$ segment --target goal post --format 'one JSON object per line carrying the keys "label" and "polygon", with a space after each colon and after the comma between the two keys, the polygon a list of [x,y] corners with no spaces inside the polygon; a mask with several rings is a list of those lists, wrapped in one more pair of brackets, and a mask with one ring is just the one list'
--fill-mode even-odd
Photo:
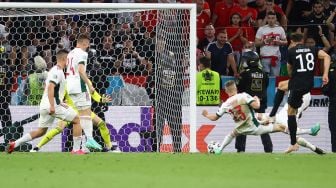
{"label": "goal post", "polygon": [[[0,12],[1,23],[0,34],[10,40],[0,39],[2,57],[6,55],[7,61],[15,65],[15,78],[20,81],[12,94],[12,99],[22,100],[28,97],[24,90],[21,94],[21,98],[17,96],[20,90],[20,86],[25,80],[24,73],[27,77],[35,71],[33,57],[40,55],[46,60],[48,68],[54,63],[54,57],[56,50],[67,47],[73,49],[75,42],[74,37],[82,32],[88,32],[92,37],[90,53],[93,54],[91,67],[96,78],[98,90],[110,94],[116,99],[105,113],[105,118],[111,133],[112,142],[117,142],[120,150],[125,151],[152,151],[153,147],[149,149],[144,144],[157,142],[159,151],[168,152],[175,151],[176,142],[181,141],[180,149],[184,152],[197,152],[196,145],[196,131],[197,127],[196,114],[196,4],[177,4],[111,3],[1,3]],[[37,106],[31,106],[27,101],[15,104],[11,103],[12,124],[37,113]],[[147,140],[143,138],[142,125],[154,121],[157,133],[154,140]],[[136,123],[128,119],[131,115],[125,112],[132,111],[136,107],[140,109],[141,122]],[[181,135],[165,134],[174,131],[171,125],[166,125],[181,117],[181,132],[174,132]],[[62,147],[57,143],[54,147],[61,147],[63,152],[69,131],[67,128],[58,139]],[[38,120],[23,126],[25,134],[37,127]],[[103,87],[100,80],[106,80],[109,84],[118,83],[116,87]],[[139,27],[133,20],[136,13],[139,13],[142,19]],[[152,115],[144,114],[144,108],[149,107]],[[151,17],[142,13],[154,11],[156,15]],[[166,79],[177,79],[166,88],[167,83]],[[105,43],[113,46],[111,51],[105,50]],[[74,22],[80,23],[80,27],[73,29]],[[107,37],[117,32],[121,37]],[[153,79],[149,81],[149,75],[152,70],[156,73],[151,74]],[[115,127],[115,121],[123,125],[118,128]],[[150,90],[153,90],[154,97],[150,98]],[[21,60],[16,65],[14,58]],[[148,88],[151,81],[154,88]],[[30,69],[21,67],[30,65]],[[26,49],[29,57],[25,57]],[[148,104],[142,101],[148,99]],[[31,143],[36,146],[37,141]],[[114,21],[105,21],[112,18]],[[54,151],[52,148],[45,151]],[[149,26],[143,26],[146,22]],[[140,134],[132,134],[133,131]],[[0,135],[0,143],[3,142]],[[102,53],[103,49],[108,52]],[[120,30],[125,33],[121,35]],[[133,103],[135,107],[131,110]],[[163,146],[168,146],[164,150]]]}

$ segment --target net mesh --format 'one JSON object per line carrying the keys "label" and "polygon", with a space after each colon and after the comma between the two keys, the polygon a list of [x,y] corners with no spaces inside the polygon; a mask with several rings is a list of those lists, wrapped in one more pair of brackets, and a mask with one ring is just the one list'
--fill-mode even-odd
{"label": "net mesh", "polygon": [[[189,10],[151,10],[105,9],[23,9],[0,9],[0,56],[1,117],[2,127],[0,133],[0,150],[4,150],[7,143],[11,140],[16,140],[25,134],[38,128],[38,105],[42,95],[47,72],[56,63],[55,54],[61,49],[72,50],[76,44],[76,38],[79,34],[86,33],[91,37],[87,72],[94,86],[100,94],[109,94],[112,98],[112,102],[108,104],[93,102],[92,110],[107,123],[112,143],[119,150],[126,152],[159,151],[165,152],[178,151],[189,151],[189,116],[189,33],[190,17]],[[43,147],[40,151],[70,151],[72,147],[72,128],[70,124],[64,131]],[[20,146],[17,150],[28,151],[41,140],[37,139]],[[94,128],[94,137],[101,145],[105,145],[98,128]],[[41,56],[46,64],[37,61],[36,56]]]}

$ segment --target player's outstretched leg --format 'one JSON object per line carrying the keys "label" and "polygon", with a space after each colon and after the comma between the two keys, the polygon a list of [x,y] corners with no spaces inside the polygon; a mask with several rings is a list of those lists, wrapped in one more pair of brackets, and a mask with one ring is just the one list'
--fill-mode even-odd
{"label": "player's outstretched leg", "polygon": [[[318,123],[317,122],[314,126],[309,129],[307,129],[297,128],[297,132],[296,135],[303,135],[308,134],[314,136],[316,136],[320,130],[320,124]],[[287,126],[284,132],[284,133],[289,134],[289,131]]]}
{"label": "player's outstretched leg", "polygon": [[6,152],[10,154],[11,153],[15,150],[16,147],[18,147],[24,143],[32,140],[36,138],[38,138],[44,135],[46,132],[48,128],[44,127],[43,128],[39,128],[36,130],[24,135],[20,138],[17,140],[13,142],[12,141],[8,143],[8,145],[6,147]]}
{"label": "player's outstretched leg", "polygon": [[227,135],[224,139],[219,148],[216,148],[214,151],[215,154],[221,154],[223,150],[226,146],[232,142],[232,140],[236,137],[235,135],[237,134],[231,133]]}
{"label": "player's outstretched leg", "polygon": [[59,127],[61,123],[62,124],[63,120],[62,122],[61,120],[58,127],[52,129],[45,134],[45,135],[40,141],[30,152],[35,152],[39,151],[42,147],[55,137],[57,135],[62,132],[63,128],[61,127]]}
{"label": "player's outstretched leg", "polygon": [[102,138],[103,138],[104,143],[107,151],[111,150],[112,148],[112,143],[110,137],[110,133],[106,125],[106,121],[105,123],[102,119],[92,112],[93,114],[91,116],[93,120],[93,125],[97,127],[98,127],[99,130]]}
{"label": "player's outstretched leg", "polygon": [[305,139],[301,137],[297,137],[297,143],[301,146],[308,148],[314,152],[320,155],[322,155],[326,154],[326,152],[322,150],[323,149],[317,147],[309,142]]}

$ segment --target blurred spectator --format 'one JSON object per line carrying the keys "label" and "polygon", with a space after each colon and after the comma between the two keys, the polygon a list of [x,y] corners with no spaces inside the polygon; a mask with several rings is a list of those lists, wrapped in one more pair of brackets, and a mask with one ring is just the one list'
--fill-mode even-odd
{"label": "blurred spectator", "polygon": [[[280,7],[274,4],[274,0],[257,0],[257,2],[263,3],[262,7],[258,9],[258,15],[257,17],[258,27],[260,27],[267,24],[267,21],[266,16],[268,12],[275,12],[276,14],[277,20],[277,24],[281,26],[286,30],[287,26],[287,20],[286,16]],[[257,4],[258,6],[258,3]]]}
{"label": "blurred spectator", "polygon": [[208,24],[205,28],[204,32],[205,34],[205,38],[198,43],[198,49],[202,50],[203,51],[205,50],[209,43],[214,42],[216,39],[215,33],[215,29],[213,25],[212,24]]}
{"label": "blurred spectator", "polygon": [[243,48],[243,45],[248,41],[245,35],[247,35],[246,34],[241,26],[241,18],[240,14],[236,13],[234,14],[232,14],[230,20],[230,24],[226,29],[228,36],[228,41],[231,44],[235,58],[235,60],[238,64],[240,56],[240,55]]}
{"label": "blurred spectator", "polygon": [[130,40],[125,41],[125,42],[122,54],[119,55],[118,60],[120,63],[119,72],[128,75],[142,75],[144,70],[145,70],[145,66],[142,64],[141,63],[142,57],[140,57],[138,53],[135,50],[133,46],[133,42]]}
{"label": "blurred spectator", "polygon": [[325,25],[325,23],[327,19],[327,17],[325,17],[323,13],[324,11],[324,7],[322,2],[320,1],[316,1],[313,5],[313,12],[307,17],[306,22],[306,26],[304,29],[304,35],[305,39],[309,37],[312,38],[314,38],[316,42],[316,46],[320,49],[323,48],[323,42],[319,33],[319,27],[323,28],[322,29],[322,35],[324,35],[328,40],[329,36],[329,29],[327,25]]}
{"label": "blurred spectator", "polygon": [[241,22],[243,27],[251,27],[256,26],[257,12],[254,8],[251,8],[247,6],[247,4],[248,0],[238,0],[239,4],[239,5],[232,8],[230,14],[230,16],[235,13],[236,13],[240,14],[242,18]]}
{"label": "blurred spectator", "polygon": [[236,6],[238,6],[239,5],[235,4],[233,0],[222,0],[218,2],[217,1],[212,17],[212,22],[216,29],[216,31],[219,31],[223,29],[230,24],[230,17],[231,9]]}
{"label": "blurred spectator", "polygon": [[275,24],[276,22],[276,14],[273,12],[269,12],[267,16],[267,20],[268,24],[259,28],[256,35],[255,44],[258,47],[260,47],[260,51],[261,61],[263,66],[263,70],[268,73],[269,73],[269,76],[279,76],[280,72],[281,62],[280,64],[281,56],[279,45],[286,45],[287,43],[286,34],[284,30],[281,26]]}
{"label": "blurred spectator", "polygon": [[97,59],[100,64],[101,69],[103,69],[105,75],[108,75],[113,74],[118,71],[117,70],[114,64],[114,63],[117,59],[117,56],[113,47],[113,41],[111,36],[109,34],[108,36],[104,36],[103,39],[102,44],[98,45]]}
{"label": "blurred spectator", "polygon": [[223,31],[217,34],[217,41],[213,42],[209,44],[206,50],[206,55],[210,60],[211,58],[211,70],[218,72],[220,75],[224,76],[228,75],[227,69],[229,65],[232,67],[235,76],[238,76],[237,69],[233,53],[233,50],[231,45],[228,41],[228,37],[226,32],[224,31]]}
{"label": "blurred spectator", "polygon": [[288,30],[292,32],[294,32],[298,29],[296,28],[303,28],[304,24],[305,26],[305,21],[311,12],[312,6],[312,2],[313,4],[314,0],[288,0],[288,3],[285,11],[290,27],[288,27]]}
{"label": "blurred spectator", "polygon": [[210,22],[210,18],[209,14],[205,12],[203,7],[204,1],[205,0],[196,0],[197,8],[197,36],[200,41],[201,41],[205,38],[204,29]]}

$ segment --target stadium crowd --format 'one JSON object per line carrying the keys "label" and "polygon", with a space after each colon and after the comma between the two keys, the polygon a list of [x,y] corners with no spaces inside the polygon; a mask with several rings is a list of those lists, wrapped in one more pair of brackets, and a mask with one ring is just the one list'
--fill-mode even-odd
{"label": "stadium crowd", "polygon": [[[11,88],[12,98],[11,105],[30,104],[36,104],[36,98],[29,97],[30,91],[36,90],[39,86],[29,81],[29,77],[45,71],[52,67],[55,60],[55,54],[60,48],[69,50],[74,46],[73,42],[79,33],[88,33],[91,37],[91,47],[89,71],[95,83],[104,94],[109,86],[106,76],[121,75],[130,82],[146,89],[148,96],[153,97],[153,85],[151,76],[153,71],[156,37],[155,29],[156,23],[156,11],[145,11],[135,13],[72,15],[9,17],[0,18],[0,31],[1,57],[6,60],[14,74],[15,82]],[[283,0],[184,0],[177,1],[173,0],[114,0],[110,1],[98,0],[52,0],[43,2],[71,2],[114,3],[197,3],[197,36],[198,40],[197,51],[197,59],[205,56],[211,59],[211,70],[218,72],[220,76],[232,76],[239,77],[239,64],[241,56],[247,46],[252,46],[260,55],[263,70],[270,76],[287,76],[286,63],[286,56],[290,42],[289,35],[297,31],[304,33],[305,43],[322,49],[330,54],[334,52],[335,7],[336,2],[328,0],[305,1]],[[34,60],[35,56],[40,56],[46,61],[46,66],[34,66]],[[321,76],[323,62],[316,62],[318,66],[315,71],[315,76]],[[43,74],[38,74],[38,79],[43,80]],[[4,2],[29,2],[24,0]],[[135,82],[133,77],[137,77]]]}

